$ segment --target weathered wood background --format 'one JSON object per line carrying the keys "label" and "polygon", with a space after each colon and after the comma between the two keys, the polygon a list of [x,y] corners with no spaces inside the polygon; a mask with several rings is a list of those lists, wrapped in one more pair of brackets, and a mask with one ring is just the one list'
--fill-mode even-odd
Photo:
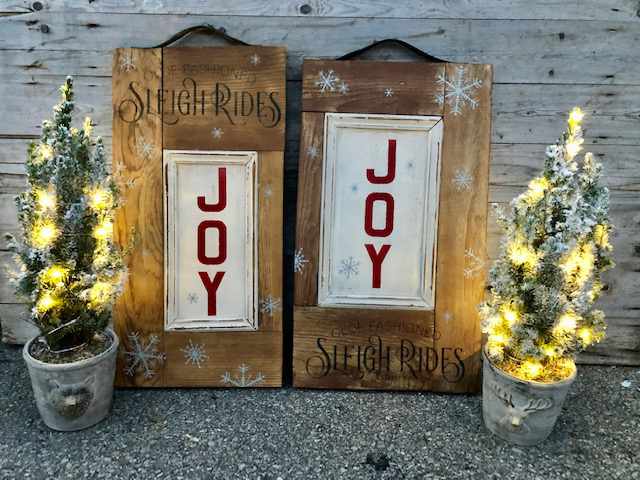
{"label": "weathered wood background", "polygon": [[[48,117],[59,86],[67,74],[75,75],[79,119],[90,114],[98,132],[111,145],[111,57],[113,48],[154,46],[185,27],[205,23],[224,28],[229,35],[250,43],[287,46],[289,54],[288,67],[287,149],[285,163],[285,326],[291,326],[292,274],[301,90],[301,63],[303,57],[336,57],[382,38],[397,37],[445,60],[494,64],[492,155],[489,202],[507,202],[524,188],[529,178],[542,166],[545,145],[555,140],[564,126],[566,112],[576,104],[586,110],[586,146],[602,159],[611,193],[617,267],[607,278],[609,287],[601,302],[610,326],[607,340],[581,357],[584,362],[640,365],[640,0],[463,0],[459,1],[363,0],[221,0],[205,2],[193,0],[0,0],[0,231],[15,231],[16,223],[12,197],[25,186],[24,164],[26,144],[39,135],[41,120]],[[4,323],[15,319],[24,311],[10,291],[3,268],[0,272],[0,316]],[[499,233],[490,220],[490,255],[495,255]],[[407,57],[406,53],[387,49],[376,52],[377,58]],[[0,265],[11,259],[3,239],[0,244]],[[211,42],[203,37],[190,39],[191,43]]]}

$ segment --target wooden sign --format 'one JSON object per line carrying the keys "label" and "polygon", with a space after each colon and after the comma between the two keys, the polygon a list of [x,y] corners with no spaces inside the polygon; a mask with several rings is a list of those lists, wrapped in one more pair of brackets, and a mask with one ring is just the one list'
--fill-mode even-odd
{"label": "wooden sign", "polygon": [[282,384],[282,196],[285,108],[285,49],[274,47],[236,46],[201,48],[117,49],[113,59],[113,138],[114,172],[123,192],[124,202],[118,213],[114,235],[120,244],[130,249],[129,274],[115,312],[115,328],[121,339],[117,385],[153,387],[174,386],[271,387]]}
{"label": "wooden sign", "polygon": [[491,66],[463,64],[309,60],[303,65],[303,110],[299,168],[298,205],[295,260],[294,383],[298,387],[323,388],[431,390],[453,392],[476,391],[479,387],[481,336],[476,308],[483,296],[485,269],[489,150],[490,146]]}

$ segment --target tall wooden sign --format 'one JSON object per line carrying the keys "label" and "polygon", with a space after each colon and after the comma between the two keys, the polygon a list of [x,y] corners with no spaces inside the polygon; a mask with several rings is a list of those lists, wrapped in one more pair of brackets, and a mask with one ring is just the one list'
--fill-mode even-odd
{"label": "tall wooden sign", "polygon": [[309,60],[303,64],[302,130],[300,147],[295,272],[294,349],[294,384],[299,387],[322,388],[429,390],[452,392],[476,391],[479,387],[481,337],[476,306],[482,300],[484,288],[492,75],[491,66],[463,64]]}
{"label": "tall wooden sign", "polygon": [[122,344],[117,379],[119,386],[163,387],[168,386],[271,387],[282,385],[282,350],[282,198],[285,115],[285,49],[274,47],[237,46],[202,48],[117,49],[113,58],[113,169],[125,199],[119,211],[114,235],[120,244],[130,249],[129,274],[115,312],[115,327]]}

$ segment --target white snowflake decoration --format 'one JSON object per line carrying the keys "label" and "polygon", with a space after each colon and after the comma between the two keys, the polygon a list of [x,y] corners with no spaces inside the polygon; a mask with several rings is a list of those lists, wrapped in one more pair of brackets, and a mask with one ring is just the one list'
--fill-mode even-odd
{"label": "white snowflake decoration", "polygon": [[453,183],[455,187],[456,191],[460,192],[470,190],[473,183],[474,177],[470,172],[465,169],[460,168],[455,171],[453,179]]}
{"label": "white snowflake decoration", "polygon": [[334,92],[340,79],[336,75],[332,69],[327,72],[323,71],[319,71],[318,78],[315,83],[320,89],[321,94],[327,91]]}
{"label": "white snowflake decoration", "polygon": [[301,272],[309,261],[305,256],[301,247],[300,249],[296,250],[294,256],[294,272],[297,273]]}
{"label": "white snowflake decoration", "polygon": [[484,260],[479,257],[474,253],[472,249],[467,249],[465,252],[465,267],[463,271],[464,277],[468,279],[475,277],[483,268],[485,264]]}
{"label": "white snowflake decoration", "polygon": [[394,92],[392,88],[386,88],[384,91],[384,96],[387,97],[392,97],[394,94]]}
{"label": "white snowflake decoration", "polygon": [[444,86],[444,93],[435,95],[436,102],[442,106],[446,101],[450,105],[452,114],[457,115],[461,114],[464,107],[468,104],[471,109],[475,109],[480,103],[472,96],[474,90],[482,85],[482,80],[474,79],[469,80],[465,78],[466,72],[465,67],[459,66],[456,70],[454,76],[449,80],[444,72],[437,75],[437,83]]}
{"label": "white snowflake decoration", "polygon": [[129,177],[124,183],[125,188],[128,189],[132,189],[136,182],[136,179],[132,177]]}
{"label": "white snowflake decoration", "polygon": [[453,316],[450,311],[445,311],[444,315],[443,316],[443,320],[446,322],[450,322],[448,321],[452,320]]}
{"label": "white snowflake decoration", "polygon": [[238,367],[239,375],[234,378],[229,372],[225,372],[222,376],[222,382],[225,384],[229,384],[238,387],[251,387],[261,383],[265,381],[265,376],[260,372],[253,378],[246,373],[251,369],[248,365],[243,364]]}
{"label": "white snowflake decoration", "polygon": [[360,262],[356,260],[352,257],[345,258],[347,259],[342,259],[339,268],[338,273],[342,275],[348,279],[352,276],[357,276],[359,273],[359,266]]}
{"label": "white snowflake decoration", "polygon": [[309,158],[314,159],[318,156],[319,152],[318,148],[314,145],[310,145],[309,147],[308,145],[306,152]]}
{"label": "white snowflake decoration", "polygon": [[194,344],[190,338],[187,345],[180,349],[183,353],[185,358],[185,364],[189,365],[189,364],[197,366],[200,369],[202,365],[209,358],[205,350],[204,344]]}
{"label": "white snowflake decoration", "polygon": [[150,158],[154,151],[154,147],[152,143],[147,142],[143,136],[139,136],[136,141],[136,148],[138,155],[147,160]]}
{"label": "white snowflake decoration", "polygon": [[212,129],[211,133],[213,138],[216,139],[216,140],[221,138],[224,133],[223,129],[219,127],[216,127]]}
{"label": "white snowflake decoration", "polygon": [[340,86],[338,88],[339,92],[343,95],[345,95],[349,93],[350,89],[349,85],[345,82],[341,82]]}
{"label": "white snowflake decoration", "polygon": [[193,292],[192,292],[187,295],[187,299],[189,302],[189,303],[193,304],[197,303],[199,299],[197,294]]}
{"label": "white snowflake decoration", "polygon": [[270,185],[268,185],[263,189],[263,193],[265,197],[265,198],[269,198],[273,195],[273,191]]}
{"label": "white snowflake decoration", "polygon": [[165,361],[166,357],[164,353],[158,351],[159,338],[156,334],[151,334],[146,342],[141,339],[138,332],[134,332],[127,335],[131,350],[125,350],[126,363],[124,372],[128,376],[133,376],[137,373],[142,373],[145,379],[150,379],[157,373],[156,368]]}
{"label": "white snowflake decoration", "polygon": [[136,69],[136,67],[133,60],[133,56],[132,52],[128,52],[121,56],[119,60],[119,67],[120,71],[128,72],[132,70]]}
{"label": "white snowflake decoration", "polygon": [[264,313],[270,316],[281,309],[281,298],[275,298],[270,295],[260,301],[260,312]]}
{"label": "white snowflake decoration", "polygon": [[249,61],[253,66],[257,66],[261,61],[261,60],[260,56],[256,53],[255,53],[249,57]]}

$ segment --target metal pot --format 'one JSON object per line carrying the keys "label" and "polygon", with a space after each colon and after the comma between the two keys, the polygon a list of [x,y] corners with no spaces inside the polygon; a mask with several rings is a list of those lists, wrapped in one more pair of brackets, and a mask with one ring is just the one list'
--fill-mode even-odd
{"label": "metal pot", "polygon": [[484,349],[483,354],[483,416],[486,427],[492,432],[504,440],[514,444],[526,446],[538,444],[547,438],[553,429],[567,394],[576,377],[576,369],[569,378],[558,382],[546,383],[522,380],[506,373],[492,364]]}
{"label": "metal pot", "polygon": [[109,328],[105,332],[113,338],[113,342],[107,350],[92,358],[64,364],[51,364],[37,360],[30,355],[29,348],[36,338],[29,341],[23,348],[23,357],[27,365],[38,410],[45,424],[54,430],[67,431],[80,430],[95,425],[107,416],[111,408],[113,396],[113,387],[119,339],[113,330]]}

